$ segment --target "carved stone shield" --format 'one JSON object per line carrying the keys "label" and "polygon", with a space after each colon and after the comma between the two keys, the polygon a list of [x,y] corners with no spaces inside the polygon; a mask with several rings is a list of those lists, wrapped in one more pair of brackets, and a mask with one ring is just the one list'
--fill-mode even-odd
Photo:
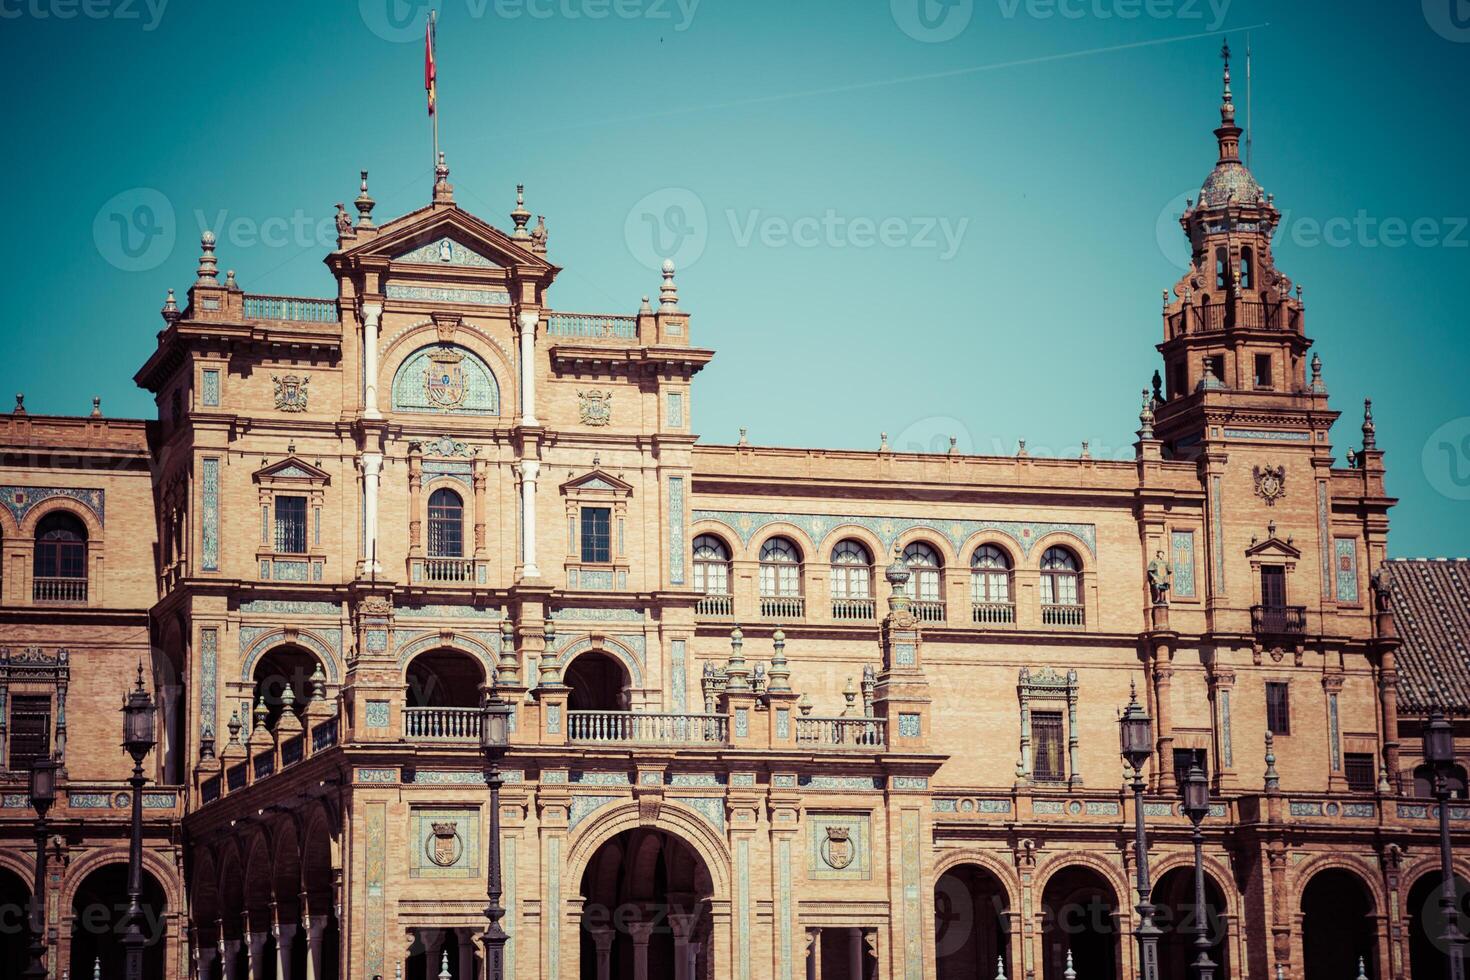
{"label": "carved stone shield", "polygon": [[823,860],[834,870],[844,870],[851,864],[855,856],[855,847],[850,837],[850,827],[826,827],[826,837],[821,846]]}
{"label": "carved stone shield", "polygon": [[463,355],[449,349],[442,349],[430,355],[429,364],[425,371],[425,393],[431,404],[441,408],[454,408],[464,401],[467,390],[467,382],[463,367]]}
{"label": "carved stone shield", "polygon": [[452,867],[458,863],[463,853],[463,842],[458,832],[456,824],[451,822],[436,822],[431,825],[432,833],[426,841],[426,853],[430,860],[439,867]]}

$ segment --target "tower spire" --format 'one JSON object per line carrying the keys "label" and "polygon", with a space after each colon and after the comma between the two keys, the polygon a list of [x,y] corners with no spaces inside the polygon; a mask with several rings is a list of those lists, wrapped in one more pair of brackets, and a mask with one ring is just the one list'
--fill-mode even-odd
{"label": "tower spire", "polygon": [[1236,125],[1235,110],[1231,85],[1231,76],[1230,65],[1231,51],[1227,39],[1222,45],[1220,56],[1223,62],[1222,102],[1220,107],[1221,125],[1215,132],[1219,145],[1219,158],[1221,162],[1230,161],[1239,161],[1239,140],[1242,130]]}

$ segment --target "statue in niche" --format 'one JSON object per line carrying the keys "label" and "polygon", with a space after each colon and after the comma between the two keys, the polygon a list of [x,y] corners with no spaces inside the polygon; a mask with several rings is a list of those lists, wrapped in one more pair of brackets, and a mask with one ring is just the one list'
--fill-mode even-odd
{"label": "statue in niche", "polygon": [[1149,565],[1147,572],[1152,599],[1155,604],[1167,605],[1173,577],[1172,566],[1166,559],[1162,550],[1158,550]]}

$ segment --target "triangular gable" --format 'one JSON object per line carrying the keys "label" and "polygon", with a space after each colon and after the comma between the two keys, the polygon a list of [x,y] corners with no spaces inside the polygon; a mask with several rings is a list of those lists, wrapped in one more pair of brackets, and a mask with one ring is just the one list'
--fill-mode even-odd
{"label": "triangular gable", "polygon": [[[375,236],[345,251],[337,259],[387,258],[391,261],[420,263],[422,259],[406,257],[421,255],[426,248],[434,248],[430,260],[421,263],[436,265],[462,265],[490,269],[512,266],[530,266],[538,271],[560,272],[558,268],[531,250],[529,241],[519,242],[491,225],[457,207],[443,208],[424,208],[394,220],[381,228]],[[439,256],[439,241],[446,238],[451,241],[451,262],[443,263]],[[487,265],[452,261],[455,253],[464,259],[472,255]]]}
{"label": "triangular gable", "polygon": [[477,268],[500,268],[499,264],[448,235],[441,235],[434,240],[399,253],[391,259],[397,263],[406,263]]}
{"label": "triangular gable", "polygon": [[1273,535],[1262,541],[1254,542],[1246,552],[1247,557],[1276,557],[1289,558],[1294,560],[1301,558],[1301,551],[1289,541],[1284,541]]}
{"label": "triangular gable", "polygon": [[256,471],[253,478],[257,481],[291,480],[325,484],[330,482],[330,477],[327,472],[308,463],[296,456],[291,456],[283,460]]}
{"label": "triangular gable", "polygon": [[633,489],[632,485],[614,476],[599,468],[562,484],[560,488],[563,493],[574,491],[596,491],[620,493],[626,495],[631,495]]}

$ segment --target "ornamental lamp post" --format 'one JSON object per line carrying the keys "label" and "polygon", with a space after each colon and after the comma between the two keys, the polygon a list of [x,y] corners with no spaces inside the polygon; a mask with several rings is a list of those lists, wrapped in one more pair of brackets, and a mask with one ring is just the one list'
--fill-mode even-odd
{"label": "ornamental lamp post", "polygon": [[52,758],[41,758],[33,761],[29,778],[29,797],[36,816],[34,833],[35,841],[35,870],[30,912],[30,962],[23,976],[35,980],[43,980],[49,975],[44,961],[46,953],[45,886],[46,867],[47,815],[56,798],[56,783],[59,764]]}
{"label": "ornamental lamp post", "polygon": [[1455,751],[1453,727],[1436,698],[1432,706],[1430,719],[1422,731],[1423,757],[1433,772],[1433,791],[1438,804],[1441,873],[1442,879],[1439,906],[1444,924],[1442,938],[1450,966],[1449,980],[1465,980],[1464,951],[1465,937],[1459,929],[1455,879],[1453,868],[1449,823],[1450,775],[1455,765]]}
{"label": "ornamental lamp post", "polygon": [[1137,700],[1135,686],[1130,683],[1130,702],[1119,718],[1120,751],[1124,760],[1133,771],[1132,786],[1135,804],[1135,842],[1138,902],[1136,906],[1139,917],[1134,933],[1138,943],[1142,980],[1160,980],[1157,949],[1161,931],[1153,921],[1155,907],[1151,902],[1143,796],[1144,788],[1143,768],[1153,754],[1152,743],[1151,719]]}
{"label": "ornamental lamp post", "polygon": [[147,941],[142,932],[143,913],[141,907],[142,789],[146,781],[143,772],[142,761],[155,745],[155,704],[143,685],[143,667],[140,661],[135,688],[125,695],[122,708],[124,717],[124,747],[135,763],[133,773],[129,781],[132,788],[132,815],[130,841],[128,881],[129,904],[125,918],[124,934],[121,941],[125,951],[125,980],[143,980],[143,952]]}
{"label": "ornamental lamp post", "polygon": [[1208,783],[1205,775],[1197,762],[1192,764],[1183,784],[1183,809],[1193,826],[1192,834],[1194,855],[1196,933],[1194,943],[1197,953],[1193,966],[1199,980],[1213,980],[1215,964],[1209,958],[1208,922],[1206,916],[1201,822],[1210,812],[1210,796]]}
{"label": "ornamental lamp post", "polygon": [[501,904],[500,789],[503,781],[500,764],[508,749],[510,721],[512,706],[500,697],[497,687],[492,685],[482,705],[480,743],[490,795],[490,823],[487,897],[488,903],[485,913],[488,920],[488,927],[483,936],[485,951],[487,980],[504,980],[504,949],[508,936],[500,924],[505,912]]}

